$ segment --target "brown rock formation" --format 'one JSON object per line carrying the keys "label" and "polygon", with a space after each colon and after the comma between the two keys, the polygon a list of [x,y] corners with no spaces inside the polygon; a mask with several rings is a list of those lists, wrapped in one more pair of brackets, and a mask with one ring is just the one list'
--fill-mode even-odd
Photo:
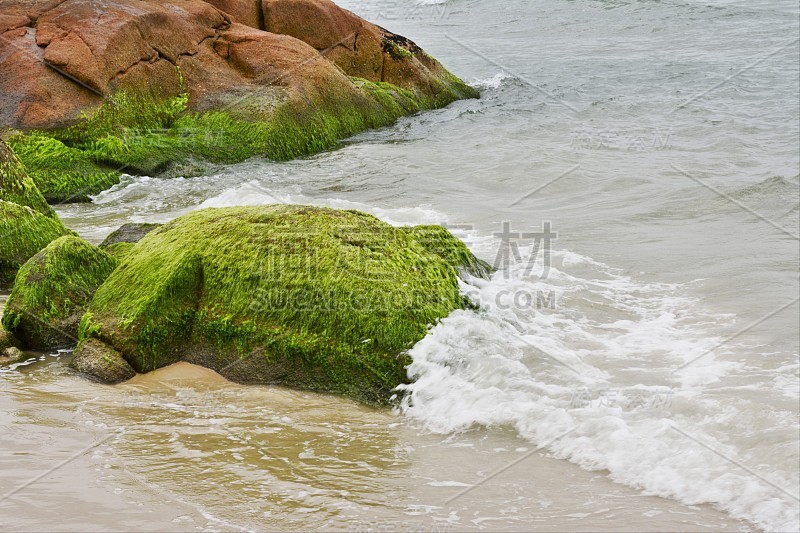
{"label": "brown rock formation", "polygon": [[[260,114],[271,112],[277,103],[288,101],[315,104],[358,100],[364,93],[347,76],[384,81],[409,89],[436,106],[476,94],[410,41],[374,25],[326,0],[0,0],[0,127],[52,129],[65,126],[79,119],[81,111],[96,108],[117,89],[133,89],[170,97],[188,89],[191,107],[198,110],[238,108],[242,114],[258,120]],[[238,105],[245,98],[248,106]]]}

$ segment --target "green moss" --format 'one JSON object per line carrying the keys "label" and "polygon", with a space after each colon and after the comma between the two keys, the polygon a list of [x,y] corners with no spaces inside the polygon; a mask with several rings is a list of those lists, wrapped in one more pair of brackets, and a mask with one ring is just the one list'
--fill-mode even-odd
{"label": "green moss", "polygon": [[[397,88],[401,105],[391,97],[382,99],[366,98],[360,103],[298,106],[286,103],[273,112],[268,121],[249,122],[221,112],[186,114],[176,121],[174,128],[187,142],[187,149],[195,156],[217,163],[231,163],[241,161],[254,155],[262,155],[278,162],[321,151],[335,146],[338,140],[367,129],[391,124],[401,116],[419,109],[408,102],[408,93]],[[362,87],[375,85],[362,80]],[[382,94],[389,96],[389,91],[381,89]]]}
{"label": "green moss", "polygon": [[179,152],[180,144],[170,130],[178,116],[186,110],[187,95],[181,95],[165,99],[123,92],[118,92],[93,113],[84,113],[83,119],[75,125],[61,130],[21,133],[11,136],[8,142],[24,163],[30,175],[47,200],[52,203],[84,201],[119,182],[122,171],[137,174],[154,174],[168,163],[184,159]]}
{"label": "green moss", "polygon": [[49,202],[84,201],[117,183],[122,172],[138,175],[156,175],[171,168],[196,169],[195,160],[224,164],[239,162],[258,154],[280,162],[331,148],[340,140],[366,129],[390,125],[400,117],[425,109],[440,107],[462,97],[475,95],[475,91],[447,72],[442,81],[436,79],[436,97],[423,96],[387,83],[374,83],[353,77],[354,84],[362,90],[362,94],[342,96],[335,94],[323,95],[326,88],[319,88],[320,94],[310,101],[284,101],[265,116],[236,116],[235,112],[189,112],[186,94],[163,99],[119,92],[77,124],[63,130],[20,133],[11,137],[9,143],[25,165],[31,177]]}
{"label": "green moss", "polygon": [[120,261],[124,260],[128,256],[135,245],[135,243],[125,242],[118,242],[109,245],[103,246],[102,249],[107,253],[115,258]]}
{"label": "green moss", "polygon": [[93,316],[91,312],[86,312],[81,318],[78,327],[78,339],[85,339],[94,338],[100,335],[101,328],[92,322]]}
{"label": "green moss", "polygon": [[64,236],[54,241],[35,255],[20,268],[13,290],[6,305],[2,320],[3,326],[32,349],[46,349],[75,344],[78,332],[78,323],[96,289],[118,264],[118,260],[96,247],[75,236]]}
{"label": "green moss", "polygon": [[0,140],[0,287],[10,283],[21,265],[55,238],[69,233],[58,219],[55,213],[47,204],[32,181],[27,175],[24,167],[4,142]]}
{"label": "green moss", "polygon": [[416,97],[413,92],[385,82],[372,82],[358,78],[351,78],[357,85],[369,93],[381,106],[390,116],[394,116],[392,122],[400,117],[418,112],[421,109],[419,101]]}
{"label": "green moss", "polygon": [[4,286],[13,281],[17,271],[27,260],[54,240],[70,233],[57,218],[45,215],[26,206],[0,200],[0,286]]}
{"label": "green moss", "polygon": [[465,272],[482,277],[487,277],[493,269],[489,264],[476,258],[469,250],[465,244],[453,236],[445,227],[438,225],[422,225],[418,226],[402,228],[418,243],[430,252],[435,254],[444,260],[461,274]]}
{"label": "green moss", "polygon": [[59,140],[38,131],[27,135],[19,134],[10,137],[9,143],[24,162],[29,174],[48,202],[59,203],[87,201],[90,195],[95,195],[119,182],[121,172],[101,166],[93,159],[91,151],[68,146]]}
{"label": "green moss", "polygon": [[77,146],[86,146],[108,137],[124,138],[132,132],[159,132],[169,129],[180,116],[186,111],[188,102],[188,93],[166,98],[159,98],[147,93],[141,94],[120,91],[116,93],[94,112],[85,114],[84,120],[73,126],[55,133],[56,138],[70,145]]}
{"label": "green moss", "polygon": [[0,141],[0,199],[20,205],[29,207],[42,214],[52,218],[56,217],[55,212],[50,208],[42,195],[28,175],[24,166],[4,142]]}
{"label": "green moss", "polygon": [[383,51],[388,52],[392,59],[397,60],[409,59],[413,57],[412,52],[398,43],[390,39],[385,38],[383,41]]}
{"label": "green moss", "polygon": [[[274,383],[321,391],[342,393],[367,402],[386,401],[395,386],[406,381],[406,350],[425,335],[429,325],[466,304],[458,289],[457,268],[471,268],[471,257],[464,265],[447,261],[418,242],[410,231],[393,227],[363,213],[299,206],[269,206],[202,210],[180,218],[147,235],[97,291],[82,329],[84,338],[95,336],[117,349],[139,373],[183,359],[205,365],[236,381]],[[463,246],[450,235],[452,244]]]}
{"label": "green moss", "polygon": [[422,98],[421,105],[427,109],[436,109],[444,107],[449,104],[458,99],[475,98],[479,98],[479,92],[442,67],[440,67],[441,71],[440,75],[436,78],[431,80],[431,88],[432,94]]}

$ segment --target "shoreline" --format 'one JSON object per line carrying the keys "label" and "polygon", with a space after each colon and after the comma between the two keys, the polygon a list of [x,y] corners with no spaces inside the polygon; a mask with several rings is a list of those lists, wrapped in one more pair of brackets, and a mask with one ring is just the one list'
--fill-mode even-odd
{"label": "shoreline", "polygon": [[[126,433],[72,464],[45,485],[31,488],[20,501],[10,500],[11,509],[27,500],[45,498],[52,491],[61,491],[68,500],[76,478],[84,481],[104,509],[118,507],[124,518],[124,500],[151,499],[150,520],[160,515],[158,530],[186,531],[198,527],[230,531],[273,528],[284,523],[287,529],[431,531],[452,532],[478,530],[529,531],[532,527],[549,531],[757,531],[751,524],[733,519],[708,505],[690,506],[671,499],[643,495],[637,490],[612,482],[604,472],[588,472],[569,462],[540,453],[508,428],[475,429],[456,435],[438,435],[425,432],[385,408],[368,408],[338,397],[274,387],[236,385],[211,371],[182,362],[116,386],[101,386],[75,378],[50,374],[45,367],[58,361],[36,362],[23,372],[45,372],[42,395],[57,393],[64,400],[52,405],[36,432],[43,436],[68,414],[66,400],[81,406],[64,431],[73,434],[71,448],[93,443],[102,434],[124,426]],[[260,518],[241,511],[248,506],[239,496],[222,506],[205,487],[228,469],[217,462],[224,457],[244,473],[262,471],[268,484],[255,483],[242,497],[254,490],[268,498],[260,504],[250,500],[251,509],[270,512]],[[76,502],[62,517],[63,530],[102,529],[118,523],[118,518]],[[306,497],[274,507],[267,495],[276,496],[299,483],[308,487],[310,501],[301,505]],[[449,504],[445,501],[476,481],[525,455],[525,460]],[[339,450],[336,462],[325,459],[343,429],[367,433]],[[236,461],[215,448],[214,442],[223,442],[233,436],[232,451],[243,455]],[[257,447],[266,447],[267,456],[246,452],[241,445],[251,439]],[[314,518],[304,515],[303,509],[311,501],[320,507]],[[30,521],[4,521],[5,528],[30,527]],[[146,451],[159,441],[164,453],[154,456]],[[29,453],[16,468],[36,459]],[[210,443],[196,438],[203,434],[213,437]],[[163,440],[172,433],[174,441],[178,448]],[[172,431],[160,425],[171,419]],[[303,516],[311,521],[290,525]],[[23,442],[8,446],[12,452]],[[340,509],[345,500],[353,504]],[[372,492],[379,485],[383,493]]]}

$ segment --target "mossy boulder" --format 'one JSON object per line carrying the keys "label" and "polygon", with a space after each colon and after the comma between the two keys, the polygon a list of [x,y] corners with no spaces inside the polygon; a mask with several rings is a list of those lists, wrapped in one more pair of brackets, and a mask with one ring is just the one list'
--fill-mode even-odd
{"label": "mossy boulder", "polygon": [[0,200],[26,206],[39,213],[52,218],[56,218],[55,213],[47,203],[42,195],[28,175],[26,170],[14,152],[6,145],[4,141],[0,139]]}
{"label": "mossy boulder", "polygon": [[89,201],[90,197],[110,188],[119,182],[121,175],[119,170],[110,168],[93,159],[91,150],[83,150],[75,146],[71,146],[51,136],[55,133],[34,132],[27,135],[17,134],[10,136],[9,141],[17,154],[25,163],[26,169],[45,200],[51,203],[68,203]]}
{"label": "mossy boulder", "polygon": [[479,94],[409,40],[370,23],[327,0],[257,0],[248,3],[235,0],[126,0],[53,2],[0,0],[0,10],[8,23],[0,28],[0,127],[19,131],[9,140],[45,197],[52,202],[83,201],[118,182],[122,173],[152,176],[175,172],[197,174],[196,161],[226,164],[258,155],[277,160],[290,159],[332,147],[338,140],[367,129],[391,124],[400,116],[444,106],[458,99],[475,97]]}
{"label": "mossy boulder", "polygon": [[59,220],[44,215],[28,207],[13,203],[0,200],[0,287],[9,285],[13,280],[20,266],[55,239],[69,233]]}
{"label": "mossy boulder", "polygon": [[27,174],[24,167],[4,142],[0,139],[0,288],[12,282],[17,271],[22,264],[56,238],[71,233],[63,226]]}
{"label": "mossy boulder", "polygon": [[135,246],[135,243],[125,242],[120,242],[105,246],[101,246],[101,249],[105,251],[108,254],[114,257],[119,261],[122,261],[127,258],[127,257]]}
{"label": "mossy boulder", "polygon": [[427,334],[428,328],[453,310],[471,306],[458,289],[459,270],[481,275],[488,267],[473,257],[464,244],[445,230],[429,231],[393,227],[365,213],[304,206],[281,205],[201,210],[181,217],[146,235],[98,289],[80,327],[82,344],[95,339],[118,351],[136,372],[147,372],[182,360],[208,367],[236,382],[278,384],[317,391],[341,393],[366,402],[387,402],[393,388],[406,381],[407,350]]}
{"label": "mossy boulder", "polygon": [[485,262],[476,258],[465,245],[456,239],[444,226],[436,225],[420,225],[418,226],[400,228],[404,231],[408,232],[413,240],[418,243],[431,253],[441,258],[457,271],[461,277],[468,275],[476,277],[488,278],[491,273],[491,267]]}
{"label": "mossy boulder", "polygon": [[29,349],[42,350],[73,346],[77,344],[79,322],[97,288],[118,265],[118,260],[100,249],[74,236],[65,236],[55,240],[24,264],[17,275],[13,290],[6,304],[2,319],[2,325],[16,336]]}

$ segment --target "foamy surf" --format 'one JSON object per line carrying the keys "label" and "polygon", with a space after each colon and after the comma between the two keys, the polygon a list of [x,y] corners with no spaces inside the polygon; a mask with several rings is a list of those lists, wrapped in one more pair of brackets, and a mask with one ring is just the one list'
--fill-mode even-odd
{"label": "foamy surf", "polygon": [[[790,489],[798,483],[776,464],[747,466],[753,454],[752,443],[729,435],[726,420],[743,413],[706,395],[705,387],[742,366],[715,356],[721,340],[704,332],[696,316],[690,321],[679,317],[696,308],[698,303],[681,294],[681,286],[668,284],[641,284],[594,260],[564,251],[554,253],[554,263],[560,263],[546,280],[524,279],[519,264],[507,275],[499,271],[490,281],[470,280],[462,288],[481,304],[481,312],[458,311],[443,320],[411,351],[413,384],[403,387],[402,412],[429,430],[440,433],[457,432],[476,425],[488,427],[510,426],[536,446],[589,470],[608,470],[610,479],[658,496],[673,498],[687,504],[711,503],[735,517],[750,521],[767,530],[786,531],[798,529],[797,499]],[[527,309],[503,305],[504,294],[541,294],[556,293],[556,309],[534,305]],[[589,267],[578,277],[569,272],[575,266]],[[783,460],[791,464],[791,451],[783,450]],[[730,316],[720,315],[706,320],[729,320]],[[740,410],[755,409],[742,403]],[[784,378],[779,385],[791,388]]]}
{"label": "foamy surf", "polygon": [[476,79],[470,80],[470,84],[484,90],[494,90],[500,88],[504,81],[515,78],[504,71],[496,74],[489,78]]}
{"label": "foamy surf", "polygon": [[195,209],[215,208],[241,206],[253,206],[275,204],[300,204],[341,209],[355,209],[369,213],[393,225],[430,224],[438,224],[447,223],[447,217],[433,209],[422,206],[407,208],[380,208],[342,199],[324,199],[312,198],[302,194],[299,189],[276,191],[267,187],[258,181],[252,180],[227,190],[201,203]]}

